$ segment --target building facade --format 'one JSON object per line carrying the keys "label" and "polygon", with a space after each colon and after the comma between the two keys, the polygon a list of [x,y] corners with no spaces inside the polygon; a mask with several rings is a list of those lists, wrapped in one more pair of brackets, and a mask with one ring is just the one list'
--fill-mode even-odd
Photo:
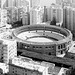
{"label": "building facade", "polygon": [[75,18],[75,8],[73,8],[69,6],[65,6],[63,10],[63,27],[64,27],[72,31],[72,32],[75,31],[75,20],[74,22]]}
{"label": "building facade", "polygon": [[0,52],[1,50],[0,56],[0,60],[5,63],[8,64],[9,63],[9,59],[14,58],[16,55],[17,57],[17,45],[16,40],[11,39],[9,35],[5,33],[1,33],[0,36],[0,40],[2,40],[0,44]]}
{"label": "building facade", "polygon": [[13,74],[26,75],[47,75],[51,73],[51,74],[54,72],[52,72],[55,66],[56,65],[52,63],[44,62],[45,61],[41,62],[33,61],[32,59],[24,57],[15,57],[14,59],[10,60],[9,69],[9,74]]}

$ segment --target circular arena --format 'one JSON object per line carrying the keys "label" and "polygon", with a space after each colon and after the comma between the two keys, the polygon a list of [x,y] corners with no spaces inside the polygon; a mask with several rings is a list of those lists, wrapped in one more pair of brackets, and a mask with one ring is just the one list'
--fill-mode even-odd
{"label": "circular arena", "polygon": [[72,35],[70,31],[66,29],[55,26],[44,24],[36,24],[38,25],[33,25],[23,26],[16,29],[12,32],[13,35],[16,40],[17,40],[18,44],[18,48],[21,49],[27,50],[30,51],[37,52],[42,54],[55,55],[59,55],[63,54],[68,50],[71,45],[72,39]]}

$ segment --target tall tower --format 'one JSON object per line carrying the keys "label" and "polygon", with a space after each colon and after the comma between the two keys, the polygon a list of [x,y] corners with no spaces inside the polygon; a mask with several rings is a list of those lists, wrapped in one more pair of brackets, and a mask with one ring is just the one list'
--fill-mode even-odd
{"label": "tall tower", "polygon": [[8,31],[7,32],[1,33],[0,36],[0,41],[1,39],[0,46],[0,50],[1,52],[0,57],[0,61],[1,59],[4,63],[8,64],[9,63],[9,59],[11,59],[15,57],[16,55],[17,57],[17,44],[16,40],[12,38],[12,33]]}
{"label": "tall tower", "polygon": [[43,22],[47,22],[47,8],[48,7],[44,6],[44,11],[43,18]]}
{"label": "tall tower", "polygon": [[35,24],[37,24],[37,11],[35,9],[31,9],[30,12],[30,25]]}
{"label": "tall tower", "polygon": [[29,23],[28,24],[29,20],[28,22],[29,18],[29,17],[28,13],[24,13],[22,19],[22,24],[24,25],[28,25]]}
{"label": "tall tower", "polygon": [[74,27],[75,29],[75,8],[65,6],[63,10],[63,27],[64,27],[72,31],[75,31]]}
{"label": "tall tower", "polygon": [[[50,19],[51,22],[54,16],[56,18],[56,21],[57,23],[63,22],[63,10],[62,7],[60,5],[51,5],[49,11],[46,12],[49,12],[49,14],[48,14],[48,19]],[[50,12],[49,11],[50,11]],[[49,16],[50,16],[50,17]]]}

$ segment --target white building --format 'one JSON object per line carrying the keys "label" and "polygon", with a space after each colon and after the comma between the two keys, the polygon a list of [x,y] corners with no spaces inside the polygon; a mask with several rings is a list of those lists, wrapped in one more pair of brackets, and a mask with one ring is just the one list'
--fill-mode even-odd
{"label": "white building", "polygon": [[6,26],[7,22],[7,10],[5,9],[1,9],[1,22],[0,27],[5,26]]}
{"label": "white building", "polygon": [[52,4],[51,6],[47,8],[47,15],[48,19],[47,17],[48,21],[52,21],[54,16],[56,19],[57,24],[58,23],[63,22],[63,10],[61,6],[59,5],[53,4],[55,5]]}
{"label": "white building", "polygon": [[63,17],[64,15],[63,20],[63,26],[64,24],[63,28],[64,27],[72,31],[72,32],[75,31],[75,8],[73,8],[69,6],[65,6],[63,10]]}
{"label": "white building", "polygon": [[69,69],[62,67],[63,68],[55,66],[55,64],[43,61],[42,62],[34,61],[30,58],[19,56],[17,57],[16,57],[11,60],[10,59],[9,68],[9,74],[13,74],[26,75],[66,75],[66,71]]}
{"label": "white building", "polygon": [[[54,70],[55,64],[46,62],[42,61],[44,62],[40,62],[34,61],[32,59],[24,57],[17,57],[13,58],[11,61],[10,59],[9,69],[9,73],[12,74],[17,74],[22,75],[26,74],[31,75],[50,75],[48,74],[52,75],[55,74],[55,72],[53,72]],[[59,68],[59,70],[58,73],[60,70]],[[56,73],[57,74],[57,71]]]}
{"label": "white building", "polygon": [[0,53],[1,51],[0,56],[0,60],[5,63],[7,63],[5,64],[9,63],[9,59],[14,58],[16,55],[17,57],[17,45],[16,40],[12,39],[8,32],[4,32],[6,33],[1,33],[0,36],[1,43],[0,44]]}
{"label": "white building", "polygon": [[66,75],[66,71],[70,69],[62,67],[59,73],[57,74],[60,75]]}
{"label": "white building", "polygon": [[3,74],[8,72],[9,70],[9,66],[7,64],[3,63],[0,62],[0,67],[3,71]]}
{"label": "white building", "polygon": [[68,52],[73,53],[75,53],[75,40],[74,42],[73,40],[72,45]]}
{"label": "white building", "polygon": [[38,24],[42,23],[43,17],[43,9],[41,8],[34,8],[36,9],[31,9],[30,12],[30,25],[34,24]]}
{"label": "white building", "polygon": [[25,13],[21,16],[23,16],[22,19],[22,24],[24,25],[28,25],[28,17],[29,15]]}
{"label": "white building", "polygon": [[30,6],[31,8],[36,7],[40,4],[40,0],[35,0],[37,1],[33,0],[30,0]]}

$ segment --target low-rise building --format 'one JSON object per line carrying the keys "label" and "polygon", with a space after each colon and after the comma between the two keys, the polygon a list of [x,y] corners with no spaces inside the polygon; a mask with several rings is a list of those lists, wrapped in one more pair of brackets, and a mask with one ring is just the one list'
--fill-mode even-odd
{"label": "low-rise building", "polygon": [[55,64],[43,61],[41,62],[33,61],[33,60],[29,58],[23,57],[17,56],[19,57],[16,57],[11,60],[10,59],[9,68],[9,74],[13,74],[24,75],[51,75],[56,74],[57,75],[59,72],[61,68],[59,67],[55,67]]}

